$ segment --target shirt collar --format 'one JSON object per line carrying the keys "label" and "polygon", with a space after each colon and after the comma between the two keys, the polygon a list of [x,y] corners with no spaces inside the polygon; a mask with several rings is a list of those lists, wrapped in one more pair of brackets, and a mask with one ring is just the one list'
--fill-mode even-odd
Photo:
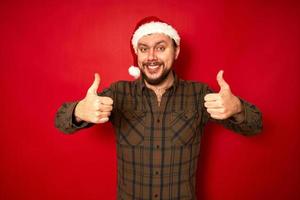
{"label": "shirt collar", "polygon": [[[179,79],[177,75],[173,69],[172,72],[174,77],[174,81],[172,85],[168,90],[172,90],[172,92],[175,92],[176,88],[177,88],[179,83]],[[142,77],[137,80],[137,84],[141,91],[143,91],[146,87],[146,85],[143,78]]]}

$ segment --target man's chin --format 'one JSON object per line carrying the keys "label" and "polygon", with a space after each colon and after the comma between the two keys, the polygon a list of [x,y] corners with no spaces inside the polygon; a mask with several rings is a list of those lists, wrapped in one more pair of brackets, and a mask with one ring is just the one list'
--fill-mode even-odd
{"label": "man's chin", "polygon": [[158,85],[162,83],[162,82],[166,80],[171,70],[168,70],[168,71],[162,74],[158,77],[156,78],[152,78],[146,75],[146,74],[142,72],[142,76],[143,78],[148,84],[153,85]]}
{"label": "man's chin", "polygon": [[148,84],[153,85],[158,85],[164,81],[159,78],[155,79],[144,78],[144,79]]}

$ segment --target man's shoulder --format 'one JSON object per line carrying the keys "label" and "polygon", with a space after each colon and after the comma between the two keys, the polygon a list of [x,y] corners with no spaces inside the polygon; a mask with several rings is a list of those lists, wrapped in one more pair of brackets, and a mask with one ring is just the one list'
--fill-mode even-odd
{"label": "man's shoulder", "polygon": [[124,80],[119,80],[112,83],[112,85],[128,85],[137,84],[139,82],[138,78],[137,80],[130,80],[132,81]]}
{"label": "man's shoulder", "polygon": [[137,80],[132,81],[124,80],[121,80],[111,83],[110,88],[114,90],[121,90],[130,88],[135,87],[139,85],[139,81]]}
{"label": "man's shoulder", "polygon": [[209,88],[207,84],[203,82],[191,80],[187,80],[179,79],[178,84],[179,87],[188,88],[194,89],[198,91],[201,90],[207,90]]}
{"label": "man's shoulder", "polygon": [[[205,91],[210,88],[209,87],[208,84],[199,81],[189,80],[178,79],[177,87],[186,90],[192,90],[197,92],[204,91]],[[124,80],[120,80],[112,83],[110,87],[112,89],[115,91],[125,91],[129,90],[136,89],[139,87],[141,87],[141,81],[138,79],[133,81]]]}

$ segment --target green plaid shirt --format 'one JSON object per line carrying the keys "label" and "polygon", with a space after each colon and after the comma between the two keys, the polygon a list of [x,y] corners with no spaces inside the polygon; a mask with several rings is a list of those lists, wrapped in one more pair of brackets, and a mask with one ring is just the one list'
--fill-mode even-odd
{"label": "green plaid shirt", "polygon": [[[206,84],[181,80],[175,75],[175,80],[173,86],[166,91],[163,96],[159,106],[155,93],[146,87],[142,79],[134,81],[120,81],[111,85],[109,89],[103,91],[100,95],[112,97],[114,101],[113,111],[110,120],[115,128],[117,136],[118,181],[118,200],[153,200],[157,199],[164,200],[173,200],[196,199],[195,188],[196,172],[200,146],[201,136],[203,132],[204,125],[210,120],[209,115],[204,106],[204,96],[211,91]],[[262,128],[261,112],[254,106],[241,99],[244,108],[245,116],[245,120],[240,123],[235,122],[234,119],[220,120],[213,120],[236,132],[248,135],[258,133]],[[89,123],[74,124],[73,112],[77,102],[63,104],[57,113],[56,120],[56,126],[64,132],[69,133],[73,132],[79,129],[91,126]]]}

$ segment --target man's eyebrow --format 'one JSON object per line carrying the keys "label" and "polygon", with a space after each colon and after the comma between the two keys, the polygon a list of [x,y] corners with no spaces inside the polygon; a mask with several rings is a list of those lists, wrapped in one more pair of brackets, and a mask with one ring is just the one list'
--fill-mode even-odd
{"label": "man's eyebrow", "polygon": [[142,43],[138,43],[138,46],[147,46],[147,45]]}
{"label": "man's eyebrow", "polygon": [[167,42],[163,40],[158,42],[154,45],[163,44],[161,43],[165,43]]}
{"label": "man's eyebrow", "polygon": [[[165,40],[161,40],[161,41],[156,42],[154,46],[164,43],[166,43],[166,41]],[[148,48],[148,45],[143,43],[138,43],[138,46],[147,46]]]}

